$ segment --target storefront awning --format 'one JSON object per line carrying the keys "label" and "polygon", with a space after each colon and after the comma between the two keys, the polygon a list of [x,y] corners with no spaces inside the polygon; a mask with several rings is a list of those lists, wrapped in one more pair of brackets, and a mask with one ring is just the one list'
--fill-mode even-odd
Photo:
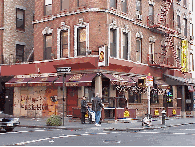
{"label": "storefront awning", "polygon": [[33,79],[31,78],[13,78],[4,84],[6,85],[4,86],[9,87],[20,87],[27,86],[27,83],[31,80]]}
{"label": "storefront awning", "polygon": [[[87,74],[74,74],[66,75],[65,81],[64,81],[66,86],[91,86],[92,81],[93,79],[96,75],[96,73],[89,73]],[[58,79],[54,82],[55,86],[56,84],[60,86],[63,86],[63,77],[61,76],[60,75],[59,79]]]}
{"label": "storefront awning", "polygon": [[121,75],[109,74],[107,74],[103,73],[104,76],[110,79],[112,85],[122,85],[131,86],[135,84],[136,82],[129,77]]}
{"label": "storefront awning", "polygon": [[166,79],[166,83],[168,83],[170,85],[195,85],[195,79],[191,78],[186,78],[169,75],[165,74],[164,75]]}
{"label": "storefront awning", "polygon": [[53,76],[51,77],[39,77],[33,78],[29,83],[28,81],[28,86],[48,86],[52,85],[54,81],[58,78],[57,76]]}

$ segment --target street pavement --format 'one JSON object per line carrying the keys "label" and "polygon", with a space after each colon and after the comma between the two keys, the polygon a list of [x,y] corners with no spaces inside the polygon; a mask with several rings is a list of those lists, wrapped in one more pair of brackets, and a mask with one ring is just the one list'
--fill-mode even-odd
{"label": "street pavement", "polygon": [[[195,124],[195,118],[178,118],[174,117],[166,118],[165,123],[165,125],[162,125],[162,118],[160,117],[158,118],[152,118],[152,124],[150,127],[142,126],[142,124],[141,119],[119,119],[116,121],[112,119],[104,120],[99,128],[100,129],[108,131],[130,131],[135,130],[135,131],[139,130],[150,129],[155,129],[169,127],[185,125],[190,124]],[[64,122],[64,126],[47,126],[46,123],[47,118],[20,118],[20,126],[18,127],[40,128],[48,128],[57,129],[74,130],[89,129],[95,127],[95,125],[93,124],[89,124],[87,119],[86,121],[86,124],[81,124],[79,119],[75,119],[75,120],[71,118],[65,117]]]}

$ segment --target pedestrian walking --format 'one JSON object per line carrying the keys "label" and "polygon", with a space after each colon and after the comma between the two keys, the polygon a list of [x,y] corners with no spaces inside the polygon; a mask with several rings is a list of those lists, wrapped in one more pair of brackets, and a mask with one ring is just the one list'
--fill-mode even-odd
{"label": "pedestrian walking", "polygon": [[87,111],[87,106],[88,108],[85,96],[83,96],[81,102],[81,124],[85,124],[85,115]]}
{"label": "pedestrian walking", "polygon": [[101,101],[101,98],[99,97],[99,93],[96,93],[96,97],[92,98],[92,110],[95,111],[95,126],[102,126],[98,123],[100,122],[101,114],[101,110],[104,106]]}

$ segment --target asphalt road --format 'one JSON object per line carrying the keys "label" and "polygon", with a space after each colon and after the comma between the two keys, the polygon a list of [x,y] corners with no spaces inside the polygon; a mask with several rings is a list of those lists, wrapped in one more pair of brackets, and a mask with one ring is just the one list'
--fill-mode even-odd
{"label": "asphalt road", "polygon": [[144,130],[136,132],[130,131],[132,132],[120,131],[105,131],[99,127],[92,127],[88,129],[82,130],[67,130],[57,129],[35,128],[21,128],[19,127],[15,128],[13,132],[9,132],[1,131],[0,134],[0,146],[7,145],[15,145],[38,146],[87,146],[145,146],[195,146],[195,123],[190,125],[185,125],[173,127],[168,127],[159,129],[149,130]]}

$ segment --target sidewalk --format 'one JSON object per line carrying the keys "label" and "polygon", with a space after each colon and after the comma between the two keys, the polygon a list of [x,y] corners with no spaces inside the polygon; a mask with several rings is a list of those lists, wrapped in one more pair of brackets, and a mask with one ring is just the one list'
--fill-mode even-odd
{"label": "sidewalk", "polygon": [[[104,120],[99,128],[104,130],[111,131],[121,131],[136,130],[151,129],[155,129],[167,127],[177,126],[182,125],[195,124],[195,118],[166,118],[165,125],[162,125],[161,118],[153,118],[152,121],[152,126],[148,127],[143,127],[142,124],[141,120],[134,120],[132,119],[128,121],[125,123],[121,120],[116,121],[114,120]],[[47,118],[36,118],[38,119],[32,118],[20,118],[20,126],[18,127],[33,127],[43,128],[62,129],[72,130],[85,129],[89,129],[93,127],[94,129],[95,125],[93,124],[88,124],[88,122],[86,119],[86,124],[82,124],[81,125],[80,120],[74,121],[70,118],[67,118],[67,116],[64,120],[64,126],[47,126],[46,123]]]}

